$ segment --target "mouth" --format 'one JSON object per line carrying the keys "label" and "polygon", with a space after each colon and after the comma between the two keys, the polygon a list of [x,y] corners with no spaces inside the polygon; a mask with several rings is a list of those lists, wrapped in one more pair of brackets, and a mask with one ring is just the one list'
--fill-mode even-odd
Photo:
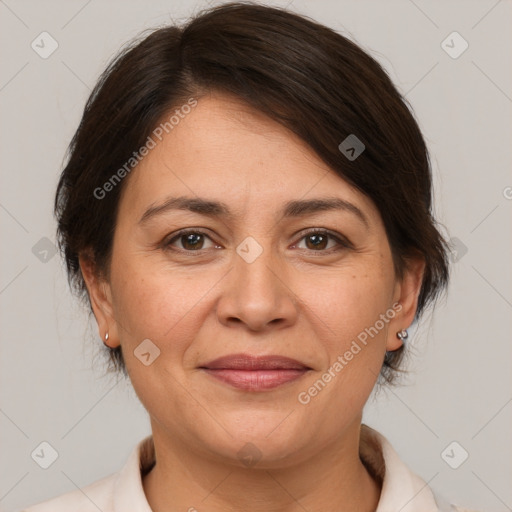
{"label": "mouth", "polygon": [[253,356],[245,354],[234,354],[216,359],[200,367],[206,374],[224,383],[241,390],[250,391],[263,391],[272,389],[298,379],[307,373],[311,368],[293,359],[282,356]]}

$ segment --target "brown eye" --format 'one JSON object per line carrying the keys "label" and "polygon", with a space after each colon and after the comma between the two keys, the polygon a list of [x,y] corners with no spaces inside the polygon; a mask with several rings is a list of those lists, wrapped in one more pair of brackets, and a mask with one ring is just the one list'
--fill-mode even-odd
{"label": "brown eye", "polygon": [[[351,244],[335,235],[323,230],[310,232],[305,234],[297,246],[300,249],[304,249],[319,252],[328,252],[350,248]],[[305,241],[305,247],[300,246],[303,240]]]}
{"label": "brown eye", "polygon": [[195,233],[192,234],[182,235],[181,234],[180,238],[183,248],[188,250],[189,249],[194,250],[201,249],[204,242],[203,235]]}
{"label": "brown eye", "polygon": [[[203,232],[195,230],[183,231],[175,236],[164,244],[166,248],[172,248],[177,245],[177,249],[188,252],[197,251],[204,249],[211,248],[213,245],[210,238]],[[206,241],[210,241],[210,247],[205,247]]]}
{"label": "brown eye", "polygon": [[312,234],[305,237],[306,241],[306,245],[308,249],[316,250],[321,249],[326,249],[328,241],[328,236],[321,234]]}

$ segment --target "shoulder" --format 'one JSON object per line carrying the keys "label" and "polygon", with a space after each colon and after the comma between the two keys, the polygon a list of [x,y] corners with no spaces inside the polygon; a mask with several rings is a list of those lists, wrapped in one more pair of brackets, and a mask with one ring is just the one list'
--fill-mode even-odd
{"label": "shoulder", "polygon": [[389,441],[377,431],[362,423],[360,435],[360,458],[374,478],[381,483],[381,497],[378,505],[377,512],[386,512],[392,510],[400,510],[404,512],[476,512],[476,511],[452,504],[418,475],[412,471],[401,459]]}
{"label": "shoulder", "polygon": [[20,512],[68,512],[71,510],[74,512],[98,512],[99,509],[103,512],[111,512],[113,509],[113,499],[115,483],[119,473],[115,473],[91,484],[81,489],[77,489],[52,499],[40,503],[24,509]]}
{"label": "shoulder", "polygon": [[121,470],[82,488],[77,489],[57,497],[26,508],[22,512],[99,512],[111,512],[129,510],[145,512],[151,512],[144,493],[142,482],[142,475],[147,473],[155,462],[155,454],[152,436],[148,436],[137,444],[129,456],[124,466]]}

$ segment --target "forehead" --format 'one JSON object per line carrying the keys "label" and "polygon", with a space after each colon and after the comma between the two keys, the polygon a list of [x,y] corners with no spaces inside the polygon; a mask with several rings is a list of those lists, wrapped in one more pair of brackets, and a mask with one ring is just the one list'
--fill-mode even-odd
{"label": "forehead", "polygon": [[122,203],[131,205],[128,214],[135,214],[151,204],[157,204],[170,195],[207,198],[228,203],[230,211],[236,215],[241,215],[249,208],[267,211],[279,209],[283,203],[302,198],[336,196],[356,204],[370,218],[378,214],[371,200],[359,192],[327,166],[304,141],[276,122],[236,98],[220,94],[212,94],[198,100],[197,105],[168,130],[136,167],[125,184]]}

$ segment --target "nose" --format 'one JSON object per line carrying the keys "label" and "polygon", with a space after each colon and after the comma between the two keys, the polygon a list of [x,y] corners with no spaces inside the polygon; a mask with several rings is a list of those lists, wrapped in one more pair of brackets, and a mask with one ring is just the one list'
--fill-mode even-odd
{"label": "nose", "polygon": [[221,296],[217,304],[217,315],[220,322],[225,325],[242,324],[251,331],[262,331],[290,326],[296,321],[298,312],[297,308],[298,300],[291,288],[285,264],[279,261],[277,256],[272,254],[270,247],[264,247],[262,253],[253,261],[245,259],[238,254],[234,254],[233,267],[224,280]]}

